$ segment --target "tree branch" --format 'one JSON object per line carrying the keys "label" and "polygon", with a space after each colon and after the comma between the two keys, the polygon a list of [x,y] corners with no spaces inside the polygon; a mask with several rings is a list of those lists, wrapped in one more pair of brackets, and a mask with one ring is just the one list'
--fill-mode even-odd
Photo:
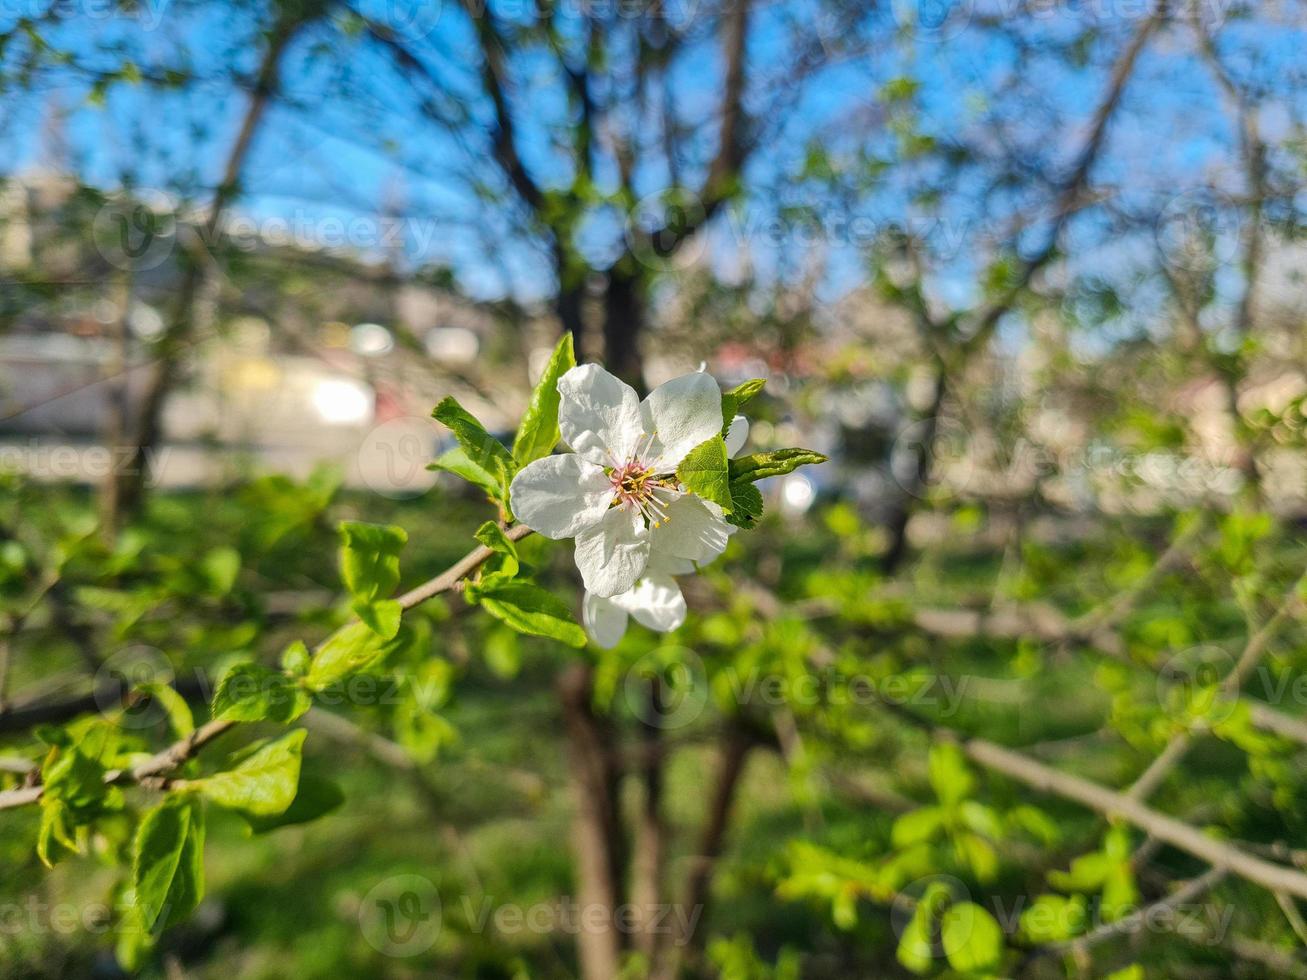
{"label": "tree branch", "polygon": [[[212,720],[197,728],[195,732],[134,767],[107,772],[104,778],[107,784],[138,783],[160,776],[176,768],[199,752],[206,745],[236,725],[234,721]],[[479,546],[439,575],[405,594],[398,600],[404,610],[409,610],[427,599],[451,589],[464,577],[474,571],[495,553],[488,548]],[[0,792],[0,811],[39,802],[45,787],[38,785]],[[519,540],[532,532],[524,525],[518,525],[506,531],[511,540]]]}

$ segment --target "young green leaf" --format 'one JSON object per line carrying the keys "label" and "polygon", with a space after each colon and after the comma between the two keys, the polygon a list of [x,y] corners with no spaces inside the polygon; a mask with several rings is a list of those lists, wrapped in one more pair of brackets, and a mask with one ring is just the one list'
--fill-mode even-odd
{"label": "young green leaf", "polygon": [[688,489],[702,498],[717,503],[728,515],[734,508],[730,485],[727,450],[724,439],[718,434],[697,446],[688,453],[677,468],[677,478]]}
{"label": "young green leaf", "polygon": [[283,652],[280,659],[280,663],[284,671],[293,677],[302,678],[306,676],[310,668],[312,659],[304,642],[299,639],[289,644]]}
{"label": "young green leaf", "polygon": [[242,814],[249,825],[252,834],[262,834],[281,827],[311,822],[338,809],[344,803],[344,794],[337,784],[320,776],[303,773],[300,778],[298,790],[292,803],[282,814],[270,816],[262,816],[248,813]]}
{"label": "young green leaf", "polygon": [[585,633],[575,621],[568,606],[551,593],[527,582],[495,578],[487,582],[469,584],[464,593],[469,602],[477,602],[491,614],[519,632],[552,638],[574,647],[583,647],[586,642]]}
{"label": "young green leaf", "polygon": [[493,521],[487,521],[480,526],[474,535],[479,542],[496,553],[498,557],[492,565],[487,565],[487,571],[500,572],[509,577],[516,575],[520,567],[518,553],[515,545],[507,536],[499,525]]}
{"label": "young green leaf", "polygon": [[398,601],[389,599],[379,599],[369,602],[355,600],[350,607],[365,625],[384,640],[392,640],[397,634],[401,625],[403,609]]}
{"label": "young green leaf", "polygon": [[755,526],[762,515],[764,507],[762,495],[756,486],[746,481],[740,481],[729,484],[732,501],[732,508],[726,515],[726,520],[735,526],[744,529],[750,529]]}
{"label": "young green leaf", "polygon": [[185,918],[198,905],[204,890],[203,865],[204,827],[203,811],[195,799],[184,796],[173,796],[145,815],[135,837],[132,874],[133,892],[133,909],[143,930],[148,933]]}
{"label": "young green leaf", "polygon": [[961,973],[986,973],[998,966],[1004,947],[1002,930],[990,913],[974,903],[961,902],[952,905],[944,912],[941,921],[941,941],[948,963]]}
{"label": "young green leaf", "polygon": [[478,420],[464,409],[451,395],[442,400],[433,411],[433,417],[449,428],[473,465],[488,474],[494,482],[493,497],[505,503],[508,497],[508,484],[516,470],[515,462],[507,449],[484,428]]}
{"label": "young green leaf", "polygon": [[722,435],[725,436],[735,416],[745,404],[762,391],[765,384],[765,379],[751,379],[724,393],[722,397],[722,408],[723,422]]}
{"label": "young green leaf", "polygon": [[244,759],[232,770],[186,783],[223,807],[258,816],[274,816],[282,813],[292,804],[297,791],[302,755],[302,745],[307,733],[304,729],[297,729],[276,740],[263,745]]}
{"label": "young green leaf", "polygon": [[340,560],[342,575],[347,588],[357,601],[363,604],[388,597],[400,582],[399,554],[407,540],[407,532],[396,526],[370,524],[344,520],[339,526],[341,538]]}
{"label": "young green leaf", "polygon": [[974,778],[969,769],[959,748],[951,742],[939,742],[932,747],[929,755],[928,768],[930,781],[938,799],[946,807],[953,806],[969,796],[974,788]]}
{"label": "young green leaf", "polygon": [[502,481],[494,474],[475,463],[462,447],[455,447],[448,450],[427,466],[428,470],[438,470],[451,473],[482,489],[493,498],[498,499],[503,491]]}
{"label": "young green leaf", "polygon": [[766,453],[755,453],[730,461],[730,479],[731,483],[743,481],[753,482],[770,477],[787,474],[804,465],[824,463],[829,457],[811,450],[796,448],[789,448]]}
{"label": "young green leaf", "polygon": [[47,868],[53,869],[56,863],[65,856],[79,851],[74,835],[68,807],[59,799],[46,796],[41,799],[41,817],[36,848],[38,857]]}
{"label": "young green leaf", "polygon": [[379,659],[385,651],[386,641],[366,624],[360,622],[349,624],[339,629],[323,643],[314,656],[306,678],[307,686],[314,691],[319,691],[355,672],[364,669]]}
{"label": "young green leaf", "polygon": [[934,953],[931,937],[932,917],[930,905],[925,902],[919,902],[914,910],[911,918],[902,933],[896,951],[896,956],[899,962],[910,971],[919,975],[927,973],[932,969]]}
{"label": "young green leaf", "polygon": [[228,670],[221,680],[213,699],[211,712],[214,719],[247,722],[268,720],[286,724],[301,716],[310,706],[311,701],[307,692],[284,673],[255,663],[238,663]]}
{"label": "young green leaf", "polygon": [[571,333],[565,333],[559,342],[536,385],[517,432],[512,449],[512,456],[519,467],[550,454],[560,438],[558,419],[560,397],[557,387],[558,379],[576,364]]}
{"label": "young green leaf", "polygon": [[230,547],[220,547],[207,552],[202,562],[202,568],[212,590],[216,595],[225,595],[230,592],[234,585],[240,568],[241,557],[239,552]]}

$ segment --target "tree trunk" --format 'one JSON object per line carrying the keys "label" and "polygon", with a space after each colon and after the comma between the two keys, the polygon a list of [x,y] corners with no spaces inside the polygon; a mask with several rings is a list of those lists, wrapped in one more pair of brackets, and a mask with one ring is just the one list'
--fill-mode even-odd
{"label": "tree trunk", "polygon": [[648,720],[641,720],[641,773],[644,792],[636,828],[632,862],[631,900],[636,916],[634,943],[636,949],[652,961],[658,944],[654,927],[659,924],[658,907],[662,901],[662,869],[665,853],[666,828],[661,811],[664,760],[661,728],[657,724],[663,709],[661,683],[655,678],[650,681],[648,692]]}
{"label": "tree trunk", "polygon": [[903,488],[894,512],[887,523],[890,539],[890,546],[881,559],[881,571],[888,576],[896,571],[906,556],[908,547],[907,530],[917,501],[928,485],[932,473],[939,427],[939,417],[947,391],[947,374],[942,367],[937,369],[931,403],[927,412],[920,420],[925,427],[917,447],[913,473],[908,487]]}
{"label": "tree trunk", "polygon": [[658,980],[675,980],[685,963],[694,961],[701,954],[704,943],[703,927],[710,896],[712,878],[724,846],[734,801],[749,752],[757,742],[756,736],[737,720],[725,734],[720,765],[699,845],[688,877],[684,903],[674,918],[686,931],[676,936],[653,976]]}
{"label": "tree trunk", "polygon": [[644,285],[641,271],[631,268],[637,264],[633,256],[628,254],[610,269],[605,296],[604,321],[605,364],[611,372],[631,384],[639,391],[645,390],[639,342],[644,322]]}
{"label": "tree trunk", "polygon": [[[583,927],[577,930],[581,974],[584,980],[611,980],[618,975],[623,945],[623,937],[612,921],[621,901],[624,858],[618,798],[620,775],[614,756],[615,734],[610,723],[596,714],[592,706],[593,672],[589,665],[578,663],[567,668],[559,678],[558,690],[564,718],[569,776],[574,801],[573,844],[577,866],[577,902]],[[591,909],[606,910],[602,918]]]}

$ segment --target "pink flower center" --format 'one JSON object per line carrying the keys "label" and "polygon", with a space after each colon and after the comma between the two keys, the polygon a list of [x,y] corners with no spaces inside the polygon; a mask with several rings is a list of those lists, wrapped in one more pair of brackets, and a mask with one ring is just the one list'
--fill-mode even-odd
{"label": "pink flower center", "polygon": [[657,476],[653,469],[637,458],[633,458],[611,470],[610,479],[618,505],[632,505],[656,528],[669,519],[666,512],[666,501],[657,497],[658,491],[669,491],[673,488]]}

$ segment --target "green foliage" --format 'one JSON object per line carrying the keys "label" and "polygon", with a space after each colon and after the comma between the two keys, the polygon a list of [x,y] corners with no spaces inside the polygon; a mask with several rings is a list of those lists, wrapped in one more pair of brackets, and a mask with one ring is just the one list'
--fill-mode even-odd
{"label": "green foliage", "polygon": [[340,524],[341,543],[340,562],[343,581],[353,597],[351,608],[367,626],[384,639],[393,639],[399,628],[402,609],[396,601],[387,598],[399,583],[399,554],[409,537],[402,528],[347,521]]}
{"label": "green foliage", "polygon": [[285,812],[295,798],[299,780],[303,743],[307,732],[299,728],[275,740],[256,744],[233,769],[202,778],[188,781],[187,785],[221,806],[257,817],[277,816]]}
{"label": "green foliage", "polygon": [[753,379],[742,383],[729,391],[723,393],[722,402],[723,427],[721,435],[725,436],[734,418],[746,404],[762,391],[765,385],[765,379]]}
{"label": "green foliage", "polygon": [[433,417],[451,430],[464,454],[451,460],[443,456],[435,462],[436,468],[447,469],[481,486],[506,510],[508,503],[508,487],[517,466],[509,451],[451,396],[444,399],[433,410]]}
{"label": "green foliage", "polygon": [[955,969],[964,973],[983,973],[997,969],[1004,950],[1003,934],[999,925],[986,910],[971,902],[960,902],[949,906],[941,917],[941,942],[948,962]]}
{"label": "green foliage", "polygon": [[301,773],[294,799],[282,813],[267,814],[245,811],[241,813],[248,824],[252,834],[264,834],[283,827],[308,823],[334,812],[344,804],[345,796],[338,784],[322,777],[307,773]]}
{"label": "green foliage", "polygon": [[565,332],[552,354],[532,393],[530,401],[519,426],[512,448],[512,457],[518,467],[550,454],[560,439],[558,416],[560,399],[557,384],[561,376],[576,365],[572,335]]}
{"label": "green foliage", "polygon": [[142,818],[133,846],[131,903],[132,925],[146,935],[153,935],[167,925],[184,920],[198,905],[204,893],[204,864],[205,818],[200,802],[188,795],[171,796]]}
{"label": "green foliage", "polygon": [[677,479],[690,491],[705,499],[717,504],[728,514],[732,511],[733,505],[729,482],[727,453],[724,439],[719,435],[708,440],[691,450],[677,467]]}
{"label": "green foliage", "polygon": [[311,691],[320,691],[345,678],[369,667],[384,657],[388,649],[388,642],[364,622],[355,622],[340,628],[321,645],[313,656],[305,681]]}
{"label": "green foliage", "polygon": [[258,664],[246,662],[233,665],[222,677],[214,696],[210,712],[215,719],[244,722],[269,721],[287,724],[304,714],[311,705],[311,697],[293,678],[282,672]]}
{"label": "green foliage", "polygon": [[492,521],[487,521],[479,527],[473,536],[483,545],[497,554],[485,567],[487,572],[498,572],[508,577],[515,576],[520,569],[520,562],[516,546],[507,536],[499,525]]}
{"label": "green foliage", "polygon": [[484,578],[481,582],[468,584],[464,594],[469,603],[478,604],[494,617],[521,633],[551,638],[577,648],[585,646],[586,638],[584,631],[575,621],[567,604],[546,590],[527,582],[514,580],[495,575]]}
{"label": "green foliage", "polygon": [[730,482],[754,482],[771,477],[787,474],[804,465],[819,464],[827,461],[827,457],[820,453],[805,449],[792,448],[752,454],[729,461]]}

